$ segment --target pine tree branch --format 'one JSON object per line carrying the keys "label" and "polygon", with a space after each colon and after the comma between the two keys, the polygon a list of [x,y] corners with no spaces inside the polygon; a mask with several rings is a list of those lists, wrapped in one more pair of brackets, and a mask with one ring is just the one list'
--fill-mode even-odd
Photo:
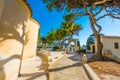
{"label": "pine tree branch", "polygon": [[96,21],[100,21],[99,20],[104,18],[108,16],[109,16],[116,19],[120,19],[120,17],[115,16],[115,14],[111,15],[113,14],[104,14],[104,15],[99,17],[99,18],[96,19]]}
{"label": "pine tree branch", "polygon": [[100,1],[97,1],[93,4],[95,5],[99,5],[109,1],[112,1],[110,0],[104,0]]}
{"label": "pine tree branch", "polygon": [[96,12],[94,16],[97,16],[104,8],[104,6],[102,6],[97,13]]}

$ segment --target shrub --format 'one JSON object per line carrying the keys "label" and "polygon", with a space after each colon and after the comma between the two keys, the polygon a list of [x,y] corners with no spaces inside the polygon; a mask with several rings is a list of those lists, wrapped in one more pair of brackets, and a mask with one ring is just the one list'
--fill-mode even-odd
{"label": "shrub", "polygon": [[55,51],[60,48],[58,46],[54,46],[53,49],[53,51]]}

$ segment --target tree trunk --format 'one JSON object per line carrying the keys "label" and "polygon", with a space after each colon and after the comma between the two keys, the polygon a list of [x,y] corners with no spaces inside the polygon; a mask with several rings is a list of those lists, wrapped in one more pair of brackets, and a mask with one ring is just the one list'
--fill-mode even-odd
{"label": "tree trunk", "polygon": [[96,49],[97,47],[96,52],[96,56],[97,60],[102,60],[102,49],[103,47],[100,36],[99,34],[94,35],[96,36]]}
{"label": "tree trunk", "polygon": [[98,32],[95,28],[95,24],[94,26],[95,22],[94,20],[95,20],[93,15],[89,15],[90,22],[91,28],[96,38],[96,53],[93,57],[93,59],[98,60],[102,60],[102,50],[103,46],[101,41],[99,33],[100,31],[98,29]]}
{"label": "tree trunk", "polygon": [[61,50],[64,43],[66,40],[62,40],[62,42],[61,42],[59,47]]}
{"label": "tree trunk", "polygon": [[46,49],[46,47],[47,43],[44,43],[44,49]]}

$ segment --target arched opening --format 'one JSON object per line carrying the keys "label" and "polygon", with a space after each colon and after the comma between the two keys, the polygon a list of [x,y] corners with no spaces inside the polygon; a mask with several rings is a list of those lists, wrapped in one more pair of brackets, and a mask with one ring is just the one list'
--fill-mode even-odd
{"label": "arched opening", "polygon": [[65,50],[68,46],[68,40],[66,40],[63,45],[63,49]]}
{"label": "arched opening", "polygon": [[72,53],[76,52],[78,48],[77,45],[77,40],[75,39],[72,39],[68,40],[68,45],[66,49],[66,50],[68,53]]}
{"label": "arched opening", "polygon": [[76,43],[72,42],[70,44],[70,52],[74,52],[75,50],[75,44]]}

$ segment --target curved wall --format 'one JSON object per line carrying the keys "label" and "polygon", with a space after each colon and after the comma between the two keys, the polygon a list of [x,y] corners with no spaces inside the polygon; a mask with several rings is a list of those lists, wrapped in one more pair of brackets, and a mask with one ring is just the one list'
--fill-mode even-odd
{"label": "curved wall", "polygon": [[37,42],[38,35],[39,25],[36,21],[32,19],[28,19],[27,25],[25,38],[24,45],[24,49],[23,58],[25,59],[26,58],[30,58],[36,56],[36,52]]}
{"label": "curved wall", "polygon": [[1,21],[1,17],[4,5],[4,0],[0,0],[0,19]]}
{"label": "curved wall", "polygon": [[16,54],[21,55],[21,53],[23,46],[24,36],[25,34],[23,33],[24,29],[23,27],[26,27],[27,19],[28,17],[26,12],[22,6],[15,0],[5,0],[5,3],[1,18],[0,25],[0,53],[2,54],[11,55]]}
{"label": "curved wall", "polygon": [[[18,76],[18,72],[20,63],[21,52],[22,52],[24,40],[25,32],[25,28],[27,25],[28,18],[28,14],[27,12],[21,4],[16,0],[0,0],[0,80],[17,80]],[[4,4],[4,8],[3,6]]]}
{"label": "curved wall", "polygon": [[24,51],[23,54],[23,58],[25,58],[34,57],[36,54],[36,50],[37,40],[39,25],[35,20],[31,19],[31,13],[28,7],[24,1],[22,0],[0,0],[0,80],[17,80],[18,76],[18,73],[22,51]]}

